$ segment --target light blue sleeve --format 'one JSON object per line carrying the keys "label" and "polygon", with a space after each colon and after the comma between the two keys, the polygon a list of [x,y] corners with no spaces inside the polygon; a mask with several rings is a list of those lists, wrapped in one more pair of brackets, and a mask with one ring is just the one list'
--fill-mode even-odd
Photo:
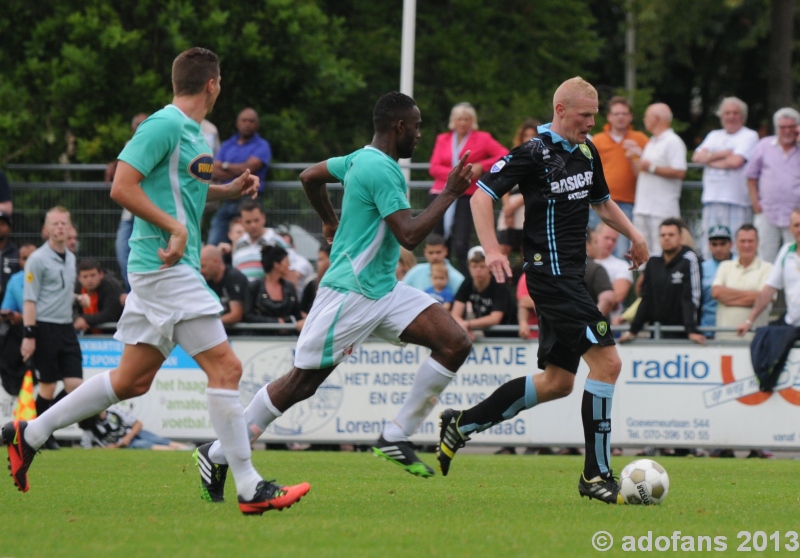
{"label": "light blue sleeve", "polygon": [[118,157],[118,159],[131,165],[144,176],[148,176],[155,167],[173,152],[181,137],[182,127],[179,121],[168,117],[164,111],[160,111],[140,124],[133,137],[126,145]]}

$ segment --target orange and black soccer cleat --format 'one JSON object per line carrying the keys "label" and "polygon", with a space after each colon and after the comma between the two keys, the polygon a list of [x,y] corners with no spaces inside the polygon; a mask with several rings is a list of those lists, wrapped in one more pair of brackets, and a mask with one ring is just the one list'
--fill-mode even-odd
{"label": "orange and black soccer cleat", "polygon": [[9,466],[14,483],[20,491],[25,492],[29,491],[29,485],[27,477],[27,472],[35,456],[36,452],[24,439],[24,432],[28,424],[26,421],[15,420],[6,424],[2,429],[2,436],[3,442],[7,445]]}
{"label": "orange and black soccer cleat", "polygon": [[258,484],[254,498],[245,502],[239,497],[239,507],[243,514],[248,515],[260,515],[267,511],[275,509],[280,511],[291,506],[297,502],[308,493],[311,487],[308,483],[303,483],[291,486],[281,486],[274,483],[274,481],[262,481]]}

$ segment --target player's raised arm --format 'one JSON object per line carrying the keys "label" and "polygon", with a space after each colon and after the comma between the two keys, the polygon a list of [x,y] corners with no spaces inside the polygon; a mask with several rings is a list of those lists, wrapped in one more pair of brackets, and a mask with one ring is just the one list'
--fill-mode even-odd
{"label": "player's raised arm", "polygon": [[427,208],[418,217],[412,217],[411,210],[406,209],[398,211],[386,217],[386,222],[402,246],[407,249],[412,250],[429,235],[435,226],[443,217],[448,207],[464,193],[471,183],[472,169],[472,164],[465,163],[471,152],[467,150],[458,163],[449,173],[445,188]]}
{"label": "player's raised arm", "polygon": [[245,169],[245,171],[229,183],[222,185],[209,185],[207,197],[207,201],[227,200],[228,199],[236,200],[248,196],[255,200],[260,187],[260,177],[251,173],[250,169]]}
{"label": "player's raised arm", "polygon": [[329,197],[326,187],[327,183],[336,183],[340,181],[327,170],[327,160],[316,164],[303,171],[299,177],[306,195],[309,201],[323,222],[323,234],[328,242],[332,243],[339,221]]}

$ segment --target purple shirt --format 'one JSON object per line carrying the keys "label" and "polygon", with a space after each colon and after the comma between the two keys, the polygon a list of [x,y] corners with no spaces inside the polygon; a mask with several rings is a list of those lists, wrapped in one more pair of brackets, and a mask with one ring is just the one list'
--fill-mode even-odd
{"label": "purple shirt", "polygon": [[253,173],[260,178],[262,191],[271,160],[271,151],[270,144],[257,133],[248,141],[240,145],[238,142],[239,134],[237,133],[223,143],[215,157],[216,160],[221,162],[238,163],[246,162],[251,157],[256,157],[264,163],[262,167],[257,172]]}
{"label": "purple shirt", "polygon": [[788,227],[790,215],[795,208],[800,207],[800,149],[796,144],[788,153],[781,147],[776,136],[769,136],[760,140],[756,146],[745,168],[745,174],[748,179],[758,179],[758,196],[763,212],[771,224],[780,227]]}

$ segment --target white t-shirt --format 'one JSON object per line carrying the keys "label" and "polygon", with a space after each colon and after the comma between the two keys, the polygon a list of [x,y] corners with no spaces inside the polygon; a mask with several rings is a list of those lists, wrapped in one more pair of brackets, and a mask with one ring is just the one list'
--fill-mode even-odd
{"label": "white t-shirt", "polygon": [[797,242],[792,242],[784,245],[779,252],[772,269],[771,274],[766,284],[776,289],[783,289],[785,294],[787,309],[785,320],[788,325],[800,326],[800,259],[797,252]]}
{"label": "white t-shirt", "polygon": [[[637,176],[636,195],[633,213],[663,217],[677,217],[681,216],[679,204],[682,187],[682,180],[678,178],[667,178],[647,172],[642,172]],[[686,147],[682,139],[670,128],[658,135],[651,137],[643,150],[641,157],[659,167],[666,167],[682,170],[687,169]]]}
{"label": "white t-shirt", "polygon": [[[705,167],[702,180],[703,184],[702,203],[725,203],[747,207],[752,206],[748,191],[744,165],[736,169],[717,169],[710,167]],[[711,151],[732,150],[734,154],[741,156],[747,161],[759,140],[757,132],[746,127],[742,128],[733,134],[728,134],[724,129],[711,131],[697,149],[707,149]]]}
{"label": "white t-shirt", "polygon": [[595,262],[601,265],[606,271],[612,284],[619,279],[623,279],[633,284],[633,275],[630,269],[630,264],[626,261],[613,255],[611,255],[604,259],[595,259]]}
{"label": "white t-shirt", "polygon": [[289,251],[289,247],[282,238],[272,228],[266,228],[264,234],[259,238],[252,242],[247,232],[239,239],[234,247],[232,258],[232,265],[246,276],[250,282],[263,279],[265,274],[261,262],[261,253],[262,247],[268,245],[275,246],[279,246]]}

